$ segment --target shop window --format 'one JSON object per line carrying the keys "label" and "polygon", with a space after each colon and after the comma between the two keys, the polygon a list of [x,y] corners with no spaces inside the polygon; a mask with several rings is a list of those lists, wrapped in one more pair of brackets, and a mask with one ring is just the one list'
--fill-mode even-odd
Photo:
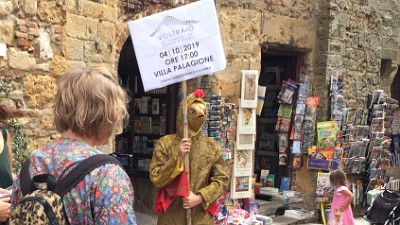
{"label": "shop window", "polygon": [[261,64],[261,71],[259,79],[259,85],[266,86],[266,91],[264,105],[260,116],[257,117],[256,151],[255,162],[256,162],[255,171],[259,178],[261,169],[265,169],[269,170],[269,174],[275,174],[275,187],[279,187],[281,177],[283,176],[290,177],[291,172],[289,168],[290,164],[290,157],[287,158],[286,165],[279,165],[279,151],[278,147],[279,135],[275,128],[279,106],[277,98],[279,92],[280,92],[282,81],[290,79],[295,80],[297,79],[299,59],[301,55],[300,53],[291,53],[275,51],[271,49],[266,53],[262,53]]}
{"label": "shop window", "polygon": [[168,134],[175,132],[175,125],[178,97],[178,85],[176,84],[167,86],[167,87],[145,92],[144,91],[143,85],[134,50],[131,39],[129,37],[121,51],[118,68],[118,74],[122,85],[126,90],[130,97],[129,110],[129,121],[122,134],[116,136],[115,142],[115,146],[116,155],[123,155],[123,160],[127,161],[124,166],[130,176],[138,176],[149,177],[149,167],[155,142],[162,136]]}

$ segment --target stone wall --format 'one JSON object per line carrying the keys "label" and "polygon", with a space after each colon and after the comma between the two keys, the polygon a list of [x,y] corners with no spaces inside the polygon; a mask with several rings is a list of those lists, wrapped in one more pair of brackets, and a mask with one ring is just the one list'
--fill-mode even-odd
{"label": "stone wall", "polygon": [[[71,0],[45,0],[41,1],[33,0],[19,1],[12,0],[0,2],[0,42],[7,44],[8,52],[6,57],[0,57],[0,78],[12,86],[12,91],[0,101],[29,111],[29,117],[21,119],[25,133],[31,138],[31,145],[28,149],[33,149],[49,140],[49,136],[56,135],[50,104],[57,87],[57,80],[70,66],[104,65],[113,68],[115,64],[116,47],[115,42],[117,18],[120,12],[117,6],[117,0],[93,1],[83,0],[79,1]],[[110,145],[104,149],[112,150],[112,146]]]}
{"label": "stone wall", "polygon": [[400,2],[395,0],[377,1],[366,1],[356,0],[348,1],[340,0],[330,1],[329,7],[330,15],[330,20],[329,45],[327,58],[328,74],[338,73],[344,75],[345,79],[345,100],[348,107],[365,107],[367,94],[376,89],[384,89],[386,93],[390,93],[390,85],[397,68],[396,64],[399,44],[400,24]]}

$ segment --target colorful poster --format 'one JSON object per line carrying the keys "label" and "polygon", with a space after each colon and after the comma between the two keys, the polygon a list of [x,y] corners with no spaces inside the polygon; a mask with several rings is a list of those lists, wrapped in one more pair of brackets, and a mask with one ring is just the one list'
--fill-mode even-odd
{"label": "colorful poster", "polygon": [[320,147],[331,147],[335,146],[335,144],[337,136],[337,123],[334,121],[326,121],[324,122],[318,122],[317,125],[317,146]]}

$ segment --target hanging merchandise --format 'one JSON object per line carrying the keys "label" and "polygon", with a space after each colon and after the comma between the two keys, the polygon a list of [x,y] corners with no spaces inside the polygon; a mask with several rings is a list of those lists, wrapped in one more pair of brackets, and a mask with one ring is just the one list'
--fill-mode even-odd
{"label": "hanging merchandise", "polygon": [[324,122],[321,122],[317,123],[317,146],[320,147],[331,147],[335,146],[337,129],[337,125],[336,121],[328,121]]}
{"label": "hanging merchandise", "polygon": [[222,148],[222,155],[225,160],[231,159],[231,151],[233,147],[233,142],[232,137],[234,137],[235,123],[234,125],[235,117],[235,104],[223,102],[221,98],[221,94],[211,94],[209,102],[206,103],[208,108],[208,117],[204,125],[202,130],[203,134],[214,139],[219,142]]}
{"label": "hanging merchandise", "polygon": [[294,81],[290,79],[288,81],[284,80],[282,83],[282,85],[280,93],[278,95],[278,102],[281,104],[291,104],[293,103],[293,99],[297,90],[297,83]]}
{"label": "hanging merchandise", "polygon": [[310,169],[324,170],[329,171],[331,166],[331,160],[333,159],[334,147],[317,148],[316,146],[309,148],[308,157],[307,168]]}
{"label": "hanging merchandise", "polygon": [[311,96],[307,98],[306,103],[306,110],[303,125],[303,133],[302,152],[304,153],[308,153],[308,149],[312,147],[314,144],[316,116],[316,109],[320,102],[320,98],[317,96]]}
{"label": "hanging merchandise", "polygon": [[[239,105],[237,119],[237,129],[236,140],[240,142],[240,144],[235,146],[233,169],[233,176],[231,180],[231,199],[241,199],[253,197],[252,186],[253,178],[252,180],[253,170],[253,156],[255,147],[254,142],[254,136],[256,133],[256,112],[257,104],[258,82],[258,71],[254,70],[242,70],[241,91],[241,97],[239,100]],[[245,142],[245,139],[252,142],[252,143]],[[244,150],[238,147],[245,147]]]}
{"label": "hanging merchandise", "polygon": [[333,192],[332,185],[331,187],[330,181],[330,177],[329,179],[330,173],[328,173],[318,172],[317,177],[317,186],[316,188],[317,202],[328,202],[332,196]]}
{"label": "hanging merchandise", "polygon": [[344,102],[343,93],[343,82],[344,80],[342,75],[337,75],[337,74],[331,76],[330,96],[331,98],[331,120],[336,122],[340,128],[343,115]]}
{"label": "hanging merchandise", "polygon": [[400,121],[399,120],[400,114],[398,101],[386,96],[382,90],[377,90],[368,96],[368,106],[370,110],[369,119],[371,125],[370,134],[371,143],[368,150],[368,162],[367,160],[368,176],[366,179],[368,180],[367,190],[371,190],[375,188],[380,188],[386,185],[390,179],[399,179],[400,165],[400,158],[398,133]]}

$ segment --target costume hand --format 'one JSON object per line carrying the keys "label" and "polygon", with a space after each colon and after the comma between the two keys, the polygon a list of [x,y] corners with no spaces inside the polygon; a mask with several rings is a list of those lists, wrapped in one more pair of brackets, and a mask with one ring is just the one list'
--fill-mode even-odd
{"label": "costume hand", "polygon": [[189,196],[185,197],[183,197],[183,208],[188,209],[192,208],[202,203],[203,201],[203,199],[201,195],[197,195],[192,192],[190,192]]}
{"label": "costume hand", "polygon": [[10,199],[11,198],[2,198],[4,199],[0,199],[0,222],[4,222],[5,221],[9,218],[10,214],[10,210],[11,204],[9,203]]}
{"label": "costume hand", "polygon": [[17,177],[14,173],[11,173],[12,177],[12,180],[15,181],[16,181]]}
{"label": "costume hand", "polygon": [[190,139],[188,138],[182,138],[180,142],[180,150],[178,154],[180,158],[184,158],[187,153],[190,152]]}
{"label": "costume hand", "polygon": [[344,212],[345,211],[347,207],[344,205],[342,205],[339,209],[340,212]]}

